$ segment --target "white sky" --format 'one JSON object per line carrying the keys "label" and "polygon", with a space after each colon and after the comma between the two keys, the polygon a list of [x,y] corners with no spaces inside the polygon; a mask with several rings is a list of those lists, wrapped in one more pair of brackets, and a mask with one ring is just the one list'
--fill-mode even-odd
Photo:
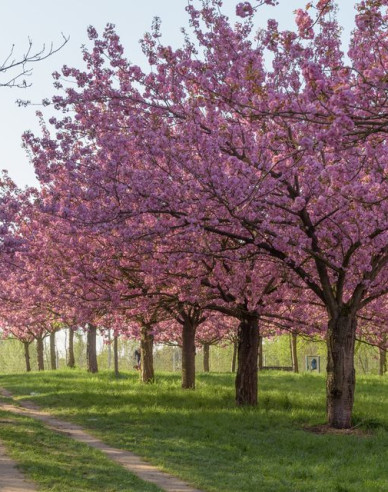
{"label": "white sky", "polygon": [[[182,37],[179,29],[187,24],[187,16],[185,10],[186,0],[97,0],[67,0],[62,2],[51,0],[0,0],[0,62],[6,58],[12,45],[15,44],[15,59],[24,52],[28,44],[28,38],[32,39],[34,51],[39,50],[43,44],[57,46],[62,42],[61,33],[71,38],[62,50],[46,60],[35,65],[32,76],[28,79],[32,84],[31,88],[21,90],[17,89],[0,88],[0,140],[1,146],[0,169],[6,169],[19,186],[36,184],[33,170],[24,151],[21,147],[21,135],[27,129],[39,134],[39,128],[35,114],[36,109],[46,110],[32,105],[26,108],[16,106],[15,99],[24,99],[38,103],[45,98],[50,98],[53,94],[51,73],[64,65],[82,67],[82,60],[80,47],[88,42],[86,30],[89,25],[93,25],[101,33],[107,22],[115,24],[125,50],[126,55],[132,62],[143,65],[144,61],[138,41],[149,28],[155,15],[162,19],[163,43],[180,46]],[[264,26],[268,17],[277,18],[281,28],[292,28],[293,22],[292,12],[306,4],[308,0],[281,0],[277,8],[267,7],[261,11],[259,22]],[[343,38],[347,39],[352,25],[355,0],[340,0],[340,20],[345,29]],[[239,0],[224,0],[224,11],[232,16]]]}

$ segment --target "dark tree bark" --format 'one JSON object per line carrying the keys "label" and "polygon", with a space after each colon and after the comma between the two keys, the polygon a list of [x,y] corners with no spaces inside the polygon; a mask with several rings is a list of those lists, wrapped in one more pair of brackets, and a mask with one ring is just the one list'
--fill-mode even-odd
{"label": "dark tree bark", "polygon": [[195,337],[196,329],[198,325],[194,318],[185,314],[182,332],[182,389],[195,389],[195,357],[196,353],[195,346]]}
{"label": "dark tree bark", "polygon": [[382,376],[386,373],[387,369],[387,364],[386,349],[381,347],[379,347],[379,375]]}
{"label": "dark tree bark", "polygon": [[108,369],[111,369],[112,361],[112,346],[111,331],[109,328],[108,333],[108,339],[107,350],[108,348],[107,361]]}
{"label": "dark tree bark", "polygon": [[44,369],[44,350],[43,337],[41,337],[36,339],[37,343],[37,355],[38,369],[39,371],[43,371]]}
{"label": "dark tree bark", "polygon": [[55,333],[56,332],[51,332],[50,335],[50,358],[51,368],[52,370],[56,370],[57,369],[56,352]]}
{"label": "dark tree bark", "polygon": [[257,405],[257,383],[258,377],[257,373],[258,369],[257,365],[258,353],[259,332],[258,323],[258,315],[255,313],[245,313],[241,318],[238,330],[238,365],[235,383],[236,393],[236,401],[237,405],[249,405],[253,406]]}
{"label": "dark tree bark", "polygon": [[290,341],[291,347],[292,369],[293,368],[293,373],[299,373],[298,359],[297,352],[297,334],[293,333],[292,332]]}
{"label": "dark tree bark", "polygon": [[147,383],[152,383],[155,379],[154,375],[153,356],[153,344],[154,338],[152,334],[152,325],[148,324],[143,324],[141,330],[141,342],[140,346],[141,352],[141,378],[142,382]]}
{"label": "dark tree bark", "polygon": [[97,353],[96,348],[97,328],[93,325],[89,325],[87,336],[87,368],[88,372],[93,373],[98,373]]}
{"label": "dark tree bark", "polygon": [[119,377],[119,372],[118,353],[118,337],[116,334],[114,337],[113,343],[114,361],[114,369],[115,377]]}
{"label": "dark tree bark", "polygon": [[233,344],[233,350],[231,368],[231,372],[234,373],[236,372],[237,352],[238,352],[238,340],[236,339]]}
{"label": "dark tree bark", "polygon": [[24,353],[26,368],[26,372],[30,372],[31,371],[30,356],[29,350],[30,342],[24,341],[23,343],[24,349]]}
{"label": "dark tree bark", "polygon": [[263,338],[260,334],[259,336],[258,343],[258,369],[261,370],[263,369]]}
{"label": "dark tree bark", "polygon": [[331,427],[338,428],[350,428],[353,404],[354,400],[355,382],[354,356],[356,325],[356,317],[345,311],[340,312],[329,320],[327,339],[327,349],[328,353],[327,370],[327,410],[328,422]]}
{"label": "dark tree bark", "polygon": [[68,356],[67,366],[70,368],[74,368],[75,366],[74,346],[74,330],[70,327],[68,330],[69,337]]}
{"label": "dark tree bark", "polygon": [[203,368],[204,372],[210,372],[210,344],[208,343],[203,343]]}

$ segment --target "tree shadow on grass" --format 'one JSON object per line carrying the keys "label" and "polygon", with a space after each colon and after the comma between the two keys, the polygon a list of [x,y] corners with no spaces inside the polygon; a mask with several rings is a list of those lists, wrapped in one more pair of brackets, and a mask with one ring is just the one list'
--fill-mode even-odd
{"label": "tree shadow on grass", "polygon": [[[361,490],[385,490],[382,486],[388,478],[385,464],[387,459],[386,433],[365,438],[360,436],[316,435],[302,430],[304,424],[321,424],[324,420],[324,384],[315,377],[287,377],[287,381],[276,375],[263,377],[259,391],[259,407],[252,409],[235,407],[232,376],[205,375],[198,378],[198,390],[186,392],[179,387],[179,375],[160,376],[155,385],[140,385],[135,375],[117,383],[107,375],[91,376],[78,373],[78,377],[73,376],[62,383],[59,377],[42,382],[38,376],[29,380],[41,394],[33,396],[35,402],[59,415],[73,420],[87,428],[111,445],[136,452],[187,480],[195,478],[204,490],[248,491]],[[18,384],[18,378],[6,380],[9,389]]]}
{"label": "tree shadow on grass", "polygon": [[1,418],[10,420],[7,425],[0,424],[0,438],[26,475],[39,485],[39,490],[46,490],[62,492],[67,491],[75,491],[104,492],[108,491],[161,492],[158,487],[144,482],[111,461],[96,450],[60,434],[46,429],[41,423],[29,418],[17,416],[7,412],[0,412]]}

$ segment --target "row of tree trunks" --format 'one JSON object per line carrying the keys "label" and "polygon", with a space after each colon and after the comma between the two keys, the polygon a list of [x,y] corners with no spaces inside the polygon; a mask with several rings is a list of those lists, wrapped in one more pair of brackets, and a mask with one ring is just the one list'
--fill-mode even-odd
{"label": "row of tree trunks", "polygon": [[[90,326],[87,337],[87,363],[88,371],[93,373],[98,372],[96,345],[96,338],[97,330],[95,326]],[[44,337],[36,337],[37,356],[38,370],[42,372],[45,368],[44,363]],[[74,345],[74,333],[73,329],[69,328],[69,338],[68,361],[67,363],[68,367],[75,368]],[[52,370],[57,370],[55,331],[50,334],[50,364]],[[30,353],[29,349],[31,342],[25,341],[23,342],[26,373],[31,371]],[[118,364],[117,341],[117,336],[114,340],[115,354],[115,374],[118,375]]]}
{"label": "row of tree trunks", "polygon": [[[347,428],[351,426],[351,418],[354,399],[355,380],[354,359],[354,354],[356,323],[355,317],[345,313],[339,313],[337,317],[330,318],[327,336],[327,413],[329,425],[336,428]],[[257,313],[245,313],[241,318],[238,330],[237,345],[237,373],[235,383],[237,405],[257,405],[257,376],[258,366],[262,368],[262,340],[259,334],[258,317]],[[182,388],[195,389],[195,334],[198,322],[195,318],[185,315],[182,331]],[[154,382],[153,353],[153,344],[152,325],[143,324],[141,335],[141,351],[142,365],[141,378],[143,382]],[[94,373],[98,371],[96,348],[97,328],[90,324],[87,336],[87,355],[88,371]],[[37,344],[38,370],[44,370],[43,337],[38,337]],[[297,337],[293,333],[291,340],[293,367],[294,371],[298,373],[298,368],[296,348]],[[55,333],[51,333],[50,338],[51,364],[52,369],[56,369],[55,344]],[[386,370],[386,351],[380,348],[380,374],[384,374]],[[24,341],[24,349],[26,368],[27,372],[31,370],[29,350],[29,343]],[[118,360],[117,337],[114,337],[114,354],[115,374],[118,375]],[[209,346],[204,345],[204,352],[205,370],[209,370]],[[74,356],[73,347],[69,351]]]}

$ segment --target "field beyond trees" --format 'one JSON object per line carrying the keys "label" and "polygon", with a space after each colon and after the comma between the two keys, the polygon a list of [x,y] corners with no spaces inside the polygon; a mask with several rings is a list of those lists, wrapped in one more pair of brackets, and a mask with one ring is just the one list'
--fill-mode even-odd
{"label": "field beyond trees", "polygon": [[[352,429],[348,430],[325,432],[325,381],[323,374],[296,374],[271,371],[259,374],[259,403],[257,408],[236,408],[234,400],[233,374],[198,374],[197,390],[181,390],[179,374],[164,373],[158,376],[155,384],[142,385],[134,373],[124,373],[116,380],[108,370],[95,375],[75,370],[61,370],[48,373],[35,373],[0,376],[0,385],[11,391],[21,399],[30,399],[57,416],[80,424],[110,445],[135,452],[159,467],[207,491],[349,491],[383,491],[388,483],[388,404],[387,400],[388,380],[377,376],[359,376],[357,382],[357,390]],[[7,438],[7,425],[0,427],[0,438],[28,472],[28,466],[24,463],[19,440],[23,438],[23,433],[14,432],[11,439]],[[29,444],[40,458],[51,452],[47,447],[47,441],[38,439]],[[58,474],[62,473],[61,467],[71,467],[71,463],[57,463]],[[77,455],[69,453],[76,467]],[[59,490],[49,487],[46,483],[42,490]],[[111,490],[119,490],[113,483]],[[62,452],[67,444],[62,442]]]}

